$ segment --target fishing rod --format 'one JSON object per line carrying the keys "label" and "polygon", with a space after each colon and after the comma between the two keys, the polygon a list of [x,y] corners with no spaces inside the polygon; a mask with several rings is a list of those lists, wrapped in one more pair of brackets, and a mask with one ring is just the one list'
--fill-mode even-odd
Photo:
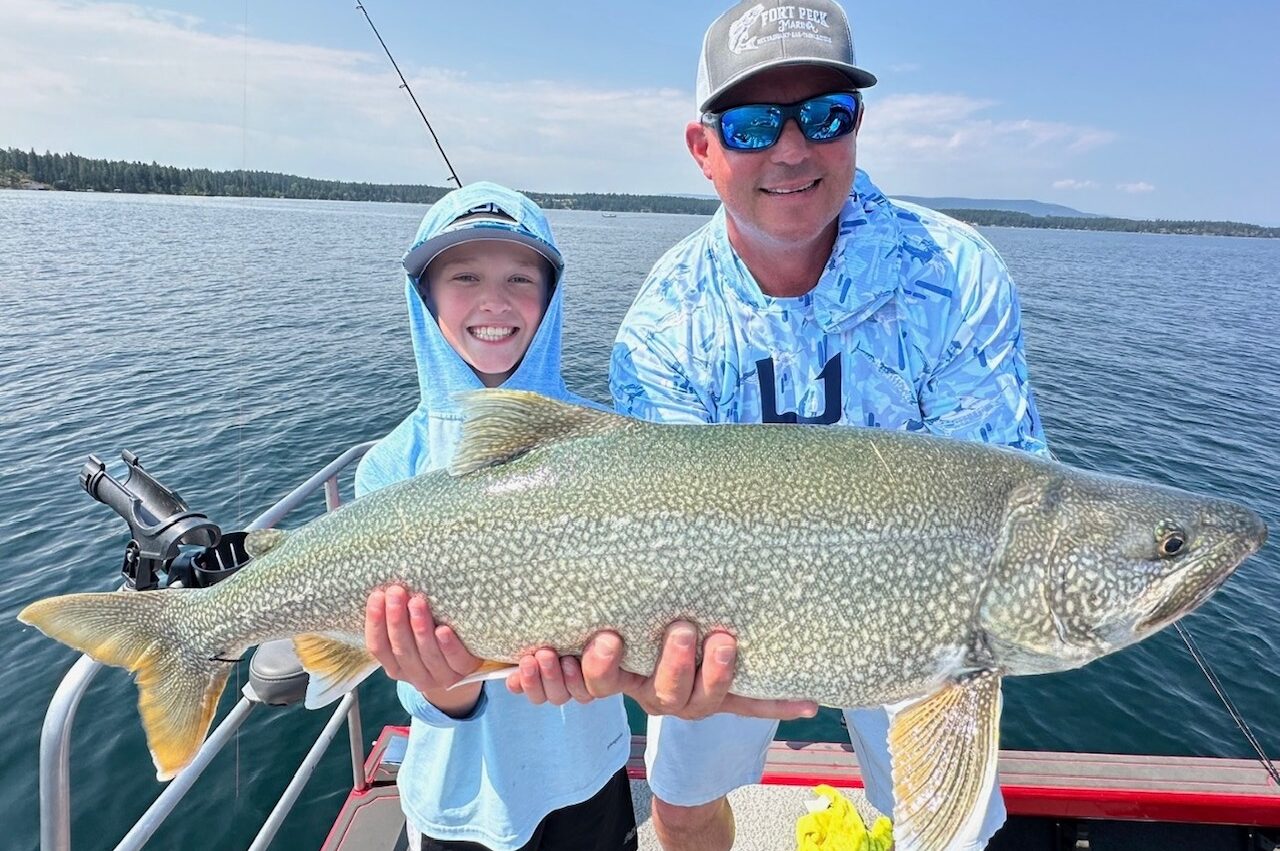
{"label": "fishing rod", "polygon": [[356,8],[363,14],[393,66],[401,81],[401,86],[408,94],[424,122],[434,142],[450,172],[450,178],[457,187],[461,188],[462,184],[447,156],[435,132],[413,93],[408,83],[362,3],[357,1]]}

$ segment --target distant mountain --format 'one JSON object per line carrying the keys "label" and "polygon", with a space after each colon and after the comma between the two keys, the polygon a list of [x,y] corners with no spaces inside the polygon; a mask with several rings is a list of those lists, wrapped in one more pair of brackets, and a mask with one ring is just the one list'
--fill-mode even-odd
{"label": "distant mountain", "polygon": [[926,197],[902,195],[895,195],[891,197],[937,210],[993,210],[1023,213],[1038,217],[1052,216],[1070,218],[1104,218],[1100,215],[1076,210],[1066,206],[1032,200],[992,199],[980,199],[957,197]]}

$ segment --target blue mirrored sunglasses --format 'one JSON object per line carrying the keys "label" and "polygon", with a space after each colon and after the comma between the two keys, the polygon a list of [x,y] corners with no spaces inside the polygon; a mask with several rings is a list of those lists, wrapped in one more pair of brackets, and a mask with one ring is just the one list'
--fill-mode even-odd
{"label": "blue mirrored sunglasses", "polygon": [[855,129],[862,99],[858,92],[837,92],[822,95],[792,104],[752,104],[737,106],[718,112],[703,113],[702,120],[705,124],[717,126],[723,146],[738,151],[757,151],[766,149],[776,144],[787,121],[794,118],[805,138],[814,142],[828,142],[847,135]]}

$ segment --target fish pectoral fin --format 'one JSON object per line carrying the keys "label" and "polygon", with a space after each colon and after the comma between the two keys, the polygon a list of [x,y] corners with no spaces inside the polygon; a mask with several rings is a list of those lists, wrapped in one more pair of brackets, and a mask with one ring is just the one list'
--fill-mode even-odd
{"label": "fish pectoral fin", "polygon": [[456,477],[513,460],[535,448],[570,438],[590,435],[633,426],[639,422],[613,413],[562,402],[529,391],[489,389],[454,393],[453,397],[463,409],[465,419],[460,440],[448,469],[450,474]]}
{"label": "fish pectoral fin", "polygon": [[326,705],[352,690],[379,667],[379,663],[367,650],[363,644],[357,645],[344,640],[316,634],[305,634],[294,637],[293,642],[295,652],[310,677],[305,698],[305,706],[309,709],[315,709]]}
{"label": "fish pectoral fin", "polygon": [[462,685],[489,680],[504,679],[511,674],[519,671],[519,666],[511,663],[492,660],[484,660],[479,667],[449,688],[451,689]]}
{"label": "fish pectoral fin", "polygon": [[995,671],[983,670],[951,683],[941,690],[892,713],[889,736],[894,792],[894,834],[897,851],[920,851],[960,847],[976,841],[984,820],[986,803],[996,782],[1001,704],[1000,677]]}
{"label": "fish pectoral fin", "polygon": [[249,531],[246,535],[244,543],[246,553],[252,558],[259,558],[280,545],[289,535],[288,531],[272,528]]}

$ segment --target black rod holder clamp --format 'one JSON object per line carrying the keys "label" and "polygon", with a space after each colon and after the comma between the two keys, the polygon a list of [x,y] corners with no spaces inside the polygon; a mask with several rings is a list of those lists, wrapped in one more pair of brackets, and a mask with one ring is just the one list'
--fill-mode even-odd
{"label": "black rod holder clamp", "polygon": [[122,572],[129,587],[141,591],[158,587],[158,573],[167,571],[183,545],[197,546],[208,550],[217,547],[222,536],[219,527],[202,514],[191,510],[176,492],[166,487],[144,470],[135,453],[124,450],[121,457],[128,468],[128,475],[123,482],[112,477],[101,460],[92,454],[80,473],[80,484],[90,496],[111,508],[128,523],[132,537],[126,549]]}

